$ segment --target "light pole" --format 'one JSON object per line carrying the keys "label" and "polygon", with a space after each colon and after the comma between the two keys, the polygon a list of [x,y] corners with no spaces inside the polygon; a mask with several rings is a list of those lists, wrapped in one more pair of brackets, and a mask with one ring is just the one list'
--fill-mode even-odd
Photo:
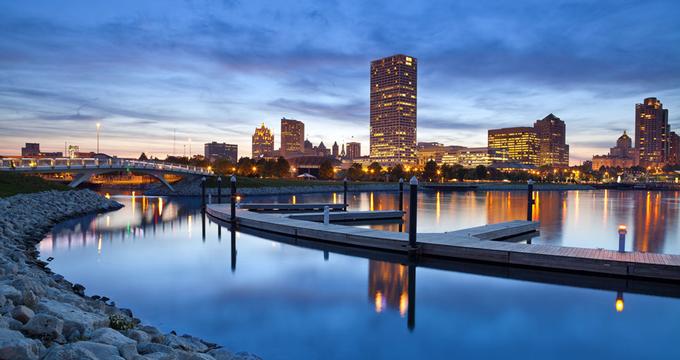
{"label": "light pole", "polygon": [[97,142],[96,151],[98,155],[100,152],[100,145],[99,147],[100,141],[99,143],[100,135],[100,129],[101,125],[102,124],[98,123],[96,125],[96,140]]}
{"label": "light pole", "polygon": [[191,152],[192,154],[191,145],[192,145],[191,142],[191,138],[188,139],[189,145],[189,159],[191,159]]}

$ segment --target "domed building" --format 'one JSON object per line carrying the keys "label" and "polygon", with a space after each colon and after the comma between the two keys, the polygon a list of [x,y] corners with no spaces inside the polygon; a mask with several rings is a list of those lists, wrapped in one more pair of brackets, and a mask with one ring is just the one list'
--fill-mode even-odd
{"label": "domed building", "polygon": [[608,155],[594,155],[592,161],[592,170],[598,170],[602,167],[612,167],[629,168],[633,166],[637,166],[639,163],[639,157],[636,149],[632,147],[632,139],[627,134],[625,130],[624,130],[623,134],[617,139],[616,146],[611,148]]}

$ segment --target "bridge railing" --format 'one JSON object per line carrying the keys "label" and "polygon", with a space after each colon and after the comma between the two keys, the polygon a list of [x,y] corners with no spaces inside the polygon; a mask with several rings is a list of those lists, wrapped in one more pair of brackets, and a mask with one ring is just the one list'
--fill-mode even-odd
{"label": "bridge railing", "polygon": [[127,159],[119,159],[77,158],[73,159],[69,158],[0,158],[0,171],[17,171],[36,172],[53,170],[58,171],[89,169],[97,169],[118,168],[126,170],[154,170],[170,172],[206,175],[211,175],[215,174],[211,170],[195,166],[181,165],[159,162],[144,161]]}

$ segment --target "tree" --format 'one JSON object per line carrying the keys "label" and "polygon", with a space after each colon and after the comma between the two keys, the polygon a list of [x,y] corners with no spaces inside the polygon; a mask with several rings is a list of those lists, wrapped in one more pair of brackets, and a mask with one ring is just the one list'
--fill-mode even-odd
{"label": "tree", "polygon": [[349,180],[356,181],[361,180],[364,174],[363,173],[363,169],[361,164],[359,163],[353,163],[349,169],[347,171],[347,177]]}
{"label": "tree", "polygon": [[487,171],[486,167],[482,165],[478,165],[475,169],[475,178],[479,180],[481,180],[486,179],[487,175]]}
{"label": "tree", "polygon": [[143,154],[142,152],[139,158],[140,161],[147,161],[148,159],[147,155],[143,152]]}
{"label": "tree", "polygon": [[332,163],[329,159],[325,159],[320,165],[319,171],[320,173],[320,178],[322,179],[329,180],[334,178],[334,169]]}
{"label": "tree", "polygon": [[374,162],[370,164],[368,168],[370,174],[376,176],[380,176],[380,174],[382,171],[382,167],[378,162]]}
{"label": "tree", "polygon": [[429,181],[433,181],[435,178],[436,180],[438,167],[436,162],[433,160],[429,160],[425,165],[423,173],[423,177]]}
{"label": "tree", "polygon": [[399,181],[399,179],[405,178],[406,174],[405,174],[403,166],[400,164],[396,164],[390,171],[391,176],[393,181]]}
{"label": "tree", "polygon": [[246,176],[252,176],[256,173],[253,170],[254,164],[250,158],[246,157],[243,157],[239,159],[237,166],[237,172],[239,175]]}
{"label": "tree", "polygon": [[290,165],[288,161],[283,157],[279,157],[276,161],[275,170],[275,176],[280,177],[286,177],[290,175]]}

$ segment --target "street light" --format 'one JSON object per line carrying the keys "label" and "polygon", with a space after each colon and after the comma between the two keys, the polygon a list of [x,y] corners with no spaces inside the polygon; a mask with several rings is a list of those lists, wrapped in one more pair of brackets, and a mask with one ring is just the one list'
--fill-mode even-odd
{"label": "street light", "polygon": [[101,125],[100,123],[96,123],[96,140],[97,142],[96,151],[98,155],[100,152],[100,145],[99,147],[100,141],[99,142],[100,136],[100,129]]}

